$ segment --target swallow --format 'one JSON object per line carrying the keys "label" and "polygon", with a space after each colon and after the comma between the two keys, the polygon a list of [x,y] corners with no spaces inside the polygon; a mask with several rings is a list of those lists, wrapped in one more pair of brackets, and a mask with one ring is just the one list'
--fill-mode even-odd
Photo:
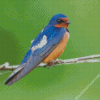
{"label": "swallow", "polygon": [[69,32],[68,27],[70,23],[69,19],[65,15],[61,14],[57,14],[53,16],[46,27],[42,30],[32,43],[28,51],[23,59],[21,63],[11,74],[7,79],[4,84],[9,86],[17,81],[26,75],[40,64],[41,62],[48,63],[54,60],[60,56],[63,52],[65,48],[69,38]]}

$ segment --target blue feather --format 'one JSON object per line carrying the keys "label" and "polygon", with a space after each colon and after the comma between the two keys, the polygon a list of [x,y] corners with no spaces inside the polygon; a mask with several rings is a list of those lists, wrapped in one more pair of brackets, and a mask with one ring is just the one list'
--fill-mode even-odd
{"label": "blue feather", "polygon": [[[57,28],[53,26],[56,24],[57,24],[57,20],[63,17],[64,19],[64,17],[68,18],[65,15],[61,14],[56,14],[56,15],[52,17],[49,23],[39,34],[35,39],[31,45],[30,48],[26,54],[20,65],[17,67],[7,79],[5,83],[6,85],[10,85],[14,83],[20,79],[27,74],[36,67],[51,53],[58,45],[62,39],[66,31],[70,32],[67,30],[69,29],[61,28]],[[43,40],[44,34],[46,38],[46,42],[43,41]],[[42,44],[41,41],[45,43],[47,44]]]}
{"label": "blue feather", "polygon": [[22,62],[21,63],[21,64],[26,63],[29,58],[33,52],[32,52],[31,48],[34,46],[36,46],[39,42],[40,44],[40,42],[44,35],[48,36],[47,37],[47,43],[44,47],[37,49],[34,51],[34,55],[37,55],[41,53],[39,52],[42,52],[48,47],[51,45],[57,44],[61,38],[62,38],[66,31],[66,29],[64,28],[57,28],[53,26],[48,25],[44,28],[43,32],[40,32],[39,34],[35,39],[32,44],[30,48],[26,54]]}

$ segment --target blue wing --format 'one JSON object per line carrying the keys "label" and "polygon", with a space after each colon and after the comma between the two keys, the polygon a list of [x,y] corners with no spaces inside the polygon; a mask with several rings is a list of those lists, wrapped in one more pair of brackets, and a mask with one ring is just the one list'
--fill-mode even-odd
{"label": "blue wing", "polygon": [[[23,60],[19,66],[19,67],[14,70],[13,72],[8,78],[5,83],[5,84],[10,85],[17,81],[27,74],[33,69],[39,65],[56,47],[62,39],[66,31],[65,28],[56,28],[52,26],[50,27],[51,26],[46,26],[42,32],[40,32],[40,33],[33,42],[29,50],[26,54]],[[44,35],[48,36],[47,37],[47,44],[42,47],[37,49],[33,52],[32,49],[32,47],[37,45],[39,42],[40,44],[40,42]]]}
{"label": "blue wing", "polygon": [[29,58],[33,53],[31,49],[31,48],[39,43],[40,43],[40,42],[44,35],[46,35],[48,39],[46,40],[48,40],[46,46],[36,50],[35,52],[34,50],[34,55],[36,55],[41,52],[46,51],[47,46],[48,47],[51,48],[49,46],[53,45],[58,43],[63,36],[65,32],[65,29],[63,28],[56,28],[52,26],[53,27],[47,26],[43,29],[42,33],[41,31],[40,33],[35,39],[32,44],[30,48],[26,54],[22,62],[21,63],[21,64],[26,63]]}

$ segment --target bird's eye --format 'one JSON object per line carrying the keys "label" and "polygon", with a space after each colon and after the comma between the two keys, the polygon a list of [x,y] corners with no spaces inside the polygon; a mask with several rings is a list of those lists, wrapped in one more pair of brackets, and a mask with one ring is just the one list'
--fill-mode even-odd
{"label": "bird's eye", "polygon": [[58,23],[64,23],[64,21],[60,19],[56,21],[58,21]]}

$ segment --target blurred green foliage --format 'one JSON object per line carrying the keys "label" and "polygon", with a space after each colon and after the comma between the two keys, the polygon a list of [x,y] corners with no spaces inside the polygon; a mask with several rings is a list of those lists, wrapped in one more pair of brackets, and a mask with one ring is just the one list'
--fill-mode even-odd
{"label": "blurred green foliage", "polygon": [[[17,1],[11,0],[1,0],[0,3],[0,65],[8,61],[11,65],[20,64],[24,56],[29,48],[31,44],[31,40],[33,40],[39,33],[48,23],[52,16],[58,13],[61,13],[66,15],[69,19],[71,23],[69,26],[70,36],[67,46],[64,52],[59,58],[62,59],[66,59],[78,57],[91,55],[96,54],[100,54],[100,1],[98,0],[15,0]],[[0,100],[55,100],[75,100],[75,97],[78,96],[81,91],[100,73],[100,70],[99,63],[86,63],[82,64],[62,65],[60,65],[54,68],[49,69],[45,68],[37,68],[30,73],[26,76],[11,86],[6,86],[2,84],[0,86]],[[96,80],[96,82],[78,99],[81,100],[99,100],[100,98],[100,94],[99,96],[100,90],[100,78]],[[0,83],[1,83],[7,78],[10,73],[2,74],[6,72],[7,71],[0,71]]]}

